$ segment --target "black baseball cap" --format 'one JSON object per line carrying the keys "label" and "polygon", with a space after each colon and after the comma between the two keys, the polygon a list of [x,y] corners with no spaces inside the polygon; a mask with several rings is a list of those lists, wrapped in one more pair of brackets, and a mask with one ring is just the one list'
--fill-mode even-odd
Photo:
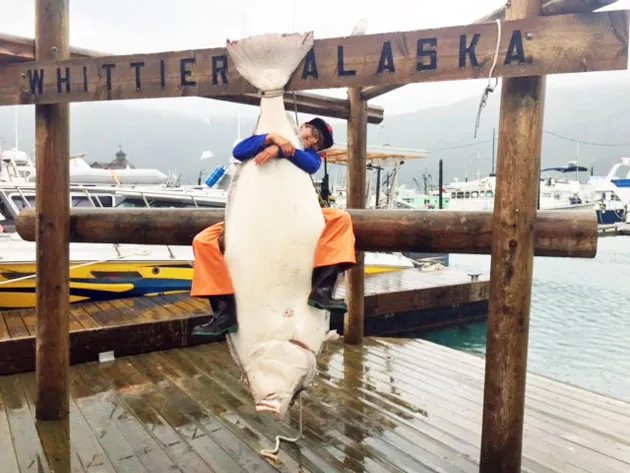
{"label": "black baseball cap", "polygon": [[310,124],[319,130],[323,138],[323,149],[330,148],[334,144],[333,135],[333,130],[331,126],[321,118],[315,118],[305,123]]}

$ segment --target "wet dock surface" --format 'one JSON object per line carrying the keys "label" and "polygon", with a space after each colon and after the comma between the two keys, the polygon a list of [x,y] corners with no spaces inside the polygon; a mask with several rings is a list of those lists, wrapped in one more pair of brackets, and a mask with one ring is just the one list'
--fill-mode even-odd
{"label": "wet dock surface", "polygon": [[[210,304],[205,298],[191,298],[186,294],[173,294],[164,296],[123,298],[106,301],[76,303],[71,305],[70,326],[71,363],[97,361],[101,353],[114,351],[116,356],[122,356],[194,345],[205,341],[192,336],[192,327],[210,320]],[[367,276],[365,286],[365,332],[367,336],[395,335],[406,332],[424,330],[479,321],[486,319],[489,290],[489,281],[470,281],[468,274],[450,270],[422,271],[411,269]],[[0,311],[0,375],[35,370],[36,312],[34,308]],[[342,334],[344,314],[333,314],[330,322]],[[337,288],[336,297],[344,298],[344,285],[342,281]]]}
{"label": "wet dock surface", "polygon": [[[287,425],[275,422],[268,414],[257,414],[224,342],[126,357],[106,362],[71,366],[71,412],[68,422],[34,422],[35,377],[33,372],[0,377],[0,472],[234,472],[477,472],[481,429],[484,360],[424,341],[367,338],[364,347],[345,346],[339,341],[330,344],[320,360],[320,372],[313,387],[303,398],[304,437],[297,445],[282,443],[277,463],[258,454],[261,449],[273,447],[276,434],[296,436],[299,406],[296,402]],[[529,374],[526,405],[523,472],[630,472],[630,404]]]}

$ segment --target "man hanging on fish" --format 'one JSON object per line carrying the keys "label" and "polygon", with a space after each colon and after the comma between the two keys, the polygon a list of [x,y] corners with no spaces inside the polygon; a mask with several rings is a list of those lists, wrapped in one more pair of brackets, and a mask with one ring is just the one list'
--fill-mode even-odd
{"label": "man hanging on fish", "polygon": [[[213,318],[207,323],[194,328],[194,335],[219,336],[227,332],[237,332],[236,307],[234,293],[228,269],[224,259],[220,244],[224,223],[220,222],[203,230],[193,239],[193,250],[195,258],[191,291],[191,297],[208,297],[212,308]],[[347,311],[347,306],[343,300],[333,298],[334,287],[339,275],[356,263],[355,252],[355,240],[351,219],[348,213],[340,209],[322,208],[326,226],[319,240],[315,256],[312,283],[313,287],[308,300],[309,305],[319,309]],[[313,174],[319,170],[321,163],[320,152],[333,146],[332,127],[319,117],[300,125],[300,137],[304,150],[296,149],[290,141],[275,133],[254,135],[238,143],[233,150],[233,156],[242,162],[253,158],[257,165],[262,165],[273,159],[288,159],[305,172]]]}

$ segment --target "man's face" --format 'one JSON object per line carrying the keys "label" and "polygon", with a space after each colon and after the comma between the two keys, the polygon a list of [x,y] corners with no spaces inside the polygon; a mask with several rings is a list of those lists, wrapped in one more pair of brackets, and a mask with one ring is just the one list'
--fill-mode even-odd
{"label": "man's face", "polygon": [[303,145],[305,149],[312,149],[319,152],[323,147],[323,137],[318,129],[309,124],[302,124],[300,128],[300,136]]}

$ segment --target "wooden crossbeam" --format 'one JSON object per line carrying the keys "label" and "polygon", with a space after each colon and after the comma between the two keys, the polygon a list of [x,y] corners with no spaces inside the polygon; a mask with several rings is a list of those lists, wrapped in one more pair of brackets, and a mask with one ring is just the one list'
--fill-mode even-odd
{"label": "wooden crossbeam", "polygon": [[[347,209],[352,219],[356,241],[356,249],[362,251],[403,251],[449,253],[490,254],[492,246],[492,211],[410,210],[393,210]],[[70,220],[70,241],[98,243],[190,245],[196,235],[208,226],[223,220],[224,210],[202,209],[156,209],[127,208],[108,209],[72,208]],[[536,256],[594,258],[597,250],[597,219],[594,211],[537,211],[534,227]],[[36,213],[30,208],[21,211],[16,221],[16,231],[24,240],[34,241],[36,233]]]}
{"label": "wooden crossbeam", "polygon": [[[286,108],[293,110],[296,105],[298,112],[336,118],[347,119],[350,113],[350,107],[347,100],[333,97],[329,97],[317,94],[301,92],[285,93],[284,99]],[[0,65],[22,63],[34,60],[34,39],[5,34],[0,34]],[[219,100],[250,105],[259,106],[260,98],[255,94],[246,94],[244,95],[212,97]],[[70,47],[71,58],[105,57],[112,55],[102,52],[84,48]],[[368,106],[368,123],[375,124],[381,123],[384,118],[384,111],[382,107],[376,106]]]}
{"label": "wooden crossbeam", "polygon": [[[618,0],[546,0],[542,3],[541,12],[541,16],[547,16],[563,14],[589,13],[595,10],[616,2]],[[404,86],[404,85],[374,86],[369,86],[362,89],[362,95],[367,101]],[[500,20],[504,20],[506,15],[507,5],[502,6],[471,23],[478,24]]]}
{"label": "wooden crossbeam", "polygon": [[[296,103],[298,112],[343,119],[348,119],[350,115],[350,106],[347,100],[310,93],[304,92],[295,92],[295,98],[292,92],[286,92],[284,95],[284,103],[286,108],[292,112]],[[221,96],[207,97],[219,100],[256,106],[260,106],[260,97],[255,94],[242,94],[244,95],[226,96]],[[382,122],[384,118],[383,108],[376,106],[368,106],[367,115],[368,124],[378,124]]]}
{"label": "wooden crossbeam", "polygon": [[[7,62],[22,62],[35,60],[35,40],[31,38],[3,33],[0,33],[0,64]],[[84,48],[74,47],[70,47],[70,58],[78,58],[107,56],[108,54],[98,51]]]}
{"label": "wooden crossbeam", "polygon": [[[598,9],[613,4],[619,0],[543,0],[541,8],[541,16],[588,13],[592,12]],[[503,20],[506,18],[506,12],[508,8],[505,4],[474,22],[477,23],[491,22],[498,19]]]}
{"label": "wooden crossbeam", "polygon": [[[217,97],[257,93],[252,86],[243,79],[232,65],[225,48],[37,62],[3,66],[0,70],[0,105],[57,103],[187,96]],[[294,90],[397,85],[415,82],[462,80],[487,76],[492,65],[497,38],[497,25],[490,23],[433,29],[316,40],[315,45],[298,68],[287,86],[287,90]],[[611,12],[531,18],[503,22],[498,58],[494,76],[509,77],[626,69],[628,46],[628,11]]]}

